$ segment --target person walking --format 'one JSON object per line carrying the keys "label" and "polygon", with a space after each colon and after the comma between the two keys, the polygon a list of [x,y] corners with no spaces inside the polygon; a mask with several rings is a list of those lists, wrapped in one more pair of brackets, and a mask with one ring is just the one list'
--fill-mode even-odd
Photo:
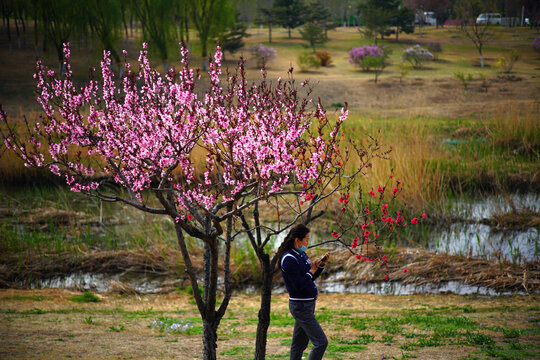
{"label": "person walking", "polygon": [[317,296],[318,292],[314,282],[322,272],[329,257],[329,252],[321,259],[311,261],[305,252],[309,244],[310,232],[309,228],[300,223],[292,228],[278,250],[280,257],[280,266],[285,285],[289,295],[289,310],[295,320],[290,355],[290,360],[301,360],[303,352],[307,347],[309,340],[314,345],[309,356],[309,360],[317,360],[322,359],[328,344],[328,340],[323,330],[314,315]]}

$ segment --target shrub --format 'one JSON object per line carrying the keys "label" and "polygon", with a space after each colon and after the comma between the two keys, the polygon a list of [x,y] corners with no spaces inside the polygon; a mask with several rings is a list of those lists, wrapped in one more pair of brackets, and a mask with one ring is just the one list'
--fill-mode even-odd
{"label": "shrub", "polygon": [[315,54],[316,57],[319,61],[321,66],[325,67],[329,66],[332,62],[332,60],[330,54],[326,51],[320,51]]}
{"label": "shrub", "polygon": [[299,66],[302,71],[307,71],[311,69],[318,69],[321,65],[320,66],[320,62],[316,57],[316,56],[309,52],[305,52],[301,54],[297,57],[297,62]]}
{"label": "shrub", "polygon": [[531,46],[539,55],[540,57],[540,37],[535,37],[531,45]]}
{"label": "shrub", "polygon": [[415,46],[407,49],[403,52],[402,56],[402,60],[410,63],[413,68],[418,69],[422,68],[424,64],[429,61],[433,60],[434,56],[429,51],[425,49],[420,47],[420,45],[415,45]]}
{"label": "shrub", "polygon": [[465,90],[467,89],[468,85],[469,82],[473,80],[473,75],[469,73],[470,74],[466,74],[462,72],[457,72],[453,75],[459,80],[460,80]]}
{"label": "shrub", "polygon": [[85,292],[81,295],[77,296],[73,296],[68,299],[75,302],[83,303],[94,302],[99,302],[99,298],[91,292],[87,291],[88,292]]}
{"label": "shrub", "polygon": [[348,61],[357,67],[361,67],[363,71],[368,71],[378,62],[374,59],[385,59],[386,55],[384,51],[381,47],[374,45],[372,46],[368,45],[355,48],[349,51],[349,57]]}
{"label": "shrub", "polygon": [[405,78],[409,75],[411,68],[410,64],[406,64],[406,63],[401,62],[397,65],[398,71],[398,72],[400,75],[400,83],[403,81],[401,80]]}
{"label": "shrub", "polygon": [[274,59],[278,55],[275,49],[271,47],[267,47],[262,44],[256,44],[247,48],[248,51],[251,55],[257,62],[257,67],[261,68],[267,64]]}
{"label": "shrub", "polygon": [[439,55],[443,50],[442,45],[438,42],[428,42],[426,45],[427,50],[433,55],[433,60],[438,60]]}
{"label": "shrub", "polygon": [[513,67],[520,57],[519,53],[515,50],[511,51],[513,52],[507,53],[501,56],[496,64],[499,69],[500,72],[505,73],[509,73],[511,72]]}

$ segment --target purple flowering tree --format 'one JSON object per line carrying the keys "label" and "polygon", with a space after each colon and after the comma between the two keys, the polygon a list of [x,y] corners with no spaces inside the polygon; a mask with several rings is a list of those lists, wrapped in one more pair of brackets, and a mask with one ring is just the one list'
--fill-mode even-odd
{"label": "purple flowering tree", "polygon": [[364,71],[368,71],[376,64],[377,60],[383,61],[385,54],[382,48],[376,45],[368,45],[355,48],[349,51],[349,56],[348,61],[356,67],[360,67]]}
{"label": "purple flowering tree", "polygon": [[410,63],[413,68],[417,69],[421,69],[425,63],[433,60],[434,56],[427,49],[421,48],[418,44],[413,47],[406,49],[401,56],[403,61]]}
{"label": "purple flowering tree", "polygon": [[275,58],[278,55],[275,49],[271,47],[267,47],[259,43],[260,44],[255,44],[247,48],[247,49],[250,54],[256,61],[258,68],[262,68]]}
{"label": "purple flowering tree", "polygon": [[[194,91],[199,75],[189,68],[187,49],[182,49],[182,70],[171,68],[164,77],[149,65],[146,43],[140,54],[138,72],[126,62],[126,72],[118,79],[111,70],[110,52],[106,52],[101,63],[101,75],[78,87],[72,80],[69,46],[64,47],[66,74],[59,77],[38,60],[36,75],[39,101],[45,114],[36,124],[26,123],[26,133],[20,133],[0,108],[0,119],[5,125],[2,135],[6,147],[16,153],[28,167],[43,167],[64,178],[71,190],[106,201],[123,203],[145,212],[171,218],[199,312],[203,321],[203,359],[216,359],[217,329],[232,296],[230,253],[232,240],[242,235],[247,237],[261,264],[262,274],[261,304],[256,343],[256,359],[264,359],[270,315],[271,290],[278,257],[268,249],[270,240],[299,222],[308,224],[326,213],[320,207],[328,206],[333,196],[340,196],[339,203],[348,201],[350,187],[364,175],[375,157],[384,158],[389,154],[373,139],[362,139],[359,143],[344,147],[342,124],[348,116],[344,109],[336,120],[330,120],[320,103],[314,103],[309,98],[311,91],[308,82],[297,85],[292,78],[270,83],[264,74],[259,84],[247,84],[242,60],[234,74],[225,74],[226,80],[222,85],[221,50],[217,49],[209,68],[210,88],[200,97]],[[198,290],[200,279],[185,240],[185,234],[203,240],[203,295]],[[260,214],[260,206],[274,207],[278,218],[276,226],[267,226]],[[345,235],[354,227],[343,225],[332,233],[334,239],[323,243],[336,242],[349,247]],[[220,258],[223,264],[224,296],[221,305],[217,303]],[[353,222],[366,221],[365,212],[356,216]],[[365,259],[369,254],[363,250],[356,258]],[[353,157],[357,163],[346,164]],[[388,220],[390,215],[385,212],[383,219]]]}

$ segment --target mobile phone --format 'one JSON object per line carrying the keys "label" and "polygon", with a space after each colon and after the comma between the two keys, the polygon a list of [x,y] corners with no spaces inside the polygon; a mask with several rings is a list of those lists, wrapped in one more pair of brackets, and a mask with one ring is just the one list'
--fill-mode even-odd
{"label": "mobile phone", "polygon": [[319,260],[322,262],[328,261],[327,260],[329,256],[329,254],[325,254],[325,256],[324,256]]}

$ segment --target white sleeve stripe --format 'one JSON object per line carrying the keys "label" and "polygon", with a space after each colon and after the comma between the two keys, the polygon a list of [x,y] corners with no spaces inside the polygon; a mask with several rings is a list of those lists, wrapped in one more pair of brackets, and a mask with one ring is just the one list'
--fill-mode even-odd
{"label": "white sleeve stripe", "polygon": [[309,272],[305,273],[308,274],[312,279],[313,277],[313,275]]}
{"label": "white sleeve stripe", "polygon": [[281,267],[283,267],[283,263],[286,257],[292,257],[298,264],[298,260],[291,254],[287,254],[285,255],[284,255],[281,261]]}

